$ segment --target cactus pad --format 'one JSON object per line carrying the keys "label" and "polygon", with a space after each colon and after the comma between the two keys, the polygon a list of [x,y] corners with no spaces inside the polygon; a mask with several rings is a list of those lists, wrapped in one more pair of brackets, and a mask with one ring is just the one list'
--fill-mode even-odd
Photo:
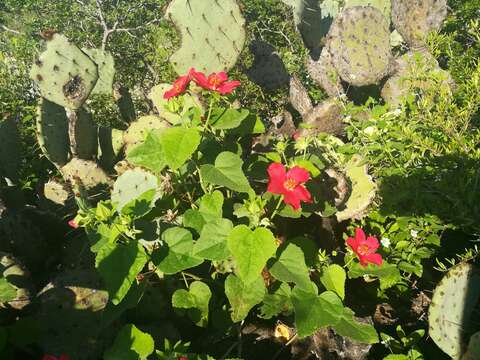
{"label": "cactus pad", "polygon": [[440,68],[437,61],[432,55],[425,51],[410,51],[396,60],[396,66],[397,70],[395,74],[386,81],[382,89],[381,94],[385,101],[392,107],[396,107],[404,102],[407,95],[416,90],[427,90],[440,87],[444,88],[446,87],[453,88],[454,82],[449,72]]}
{"label": "cactus pad", "polygon": [[461,263],[450,270],[444,277],[437,286],[433,295],[429,310],[429,335],[442,350],[453,358],[459,359],[465,350],[466,342],[464,335],[468,330],[470,317],[477,303],[480,296],[480,272],[472,265],[468,263]]}
{"label": "cactus pad", "polygon": [[178,74],[185,75],[192,66],[198,71],[209,73],[228,70],[234,66],[243,48],[246,36],[244,27],[245,21],[235,0],[201,0],[173,0],[167,8],[166,16],[175,23],[181,34],[181,47],[170,57],[170,61]]}
{"label": "cactus pad", "polygon": [[101,166],[105,169],[112,169],[119,158],[122,152],[124,144],[123,135],[124,132],[122,130],[109,128],[105,127],[100,127],[98,133],[99,146],[98,151],[99,155],[99,159]]}
{"label": "cactus pad", "polygon": [[0,122],[0,177],[6,177],[14,181],[18,180],[21,164],[22,150],[21,145],[20,136],[14,119],[8,118]]}
{"label": "cactus pad", "polygon": [[45,156],[58,167],[66,164],[70,156],[69,146],[68,121],[66,114],[65,109],[58,105],[43,98],[37,110],[37,118],[36,122],[37,128],[37,140]]}
{"label": "cactus pad", "polygon": [[67,110],[67,115],[69,122],[69,129],[70,147],[72,155],[81,159],[90,160],[96,157],[98,146],[98,131],[96,125],[92,119],[92,115],[86,109],[82,108],[75,111]]}
{"label": "cactus pad", "polygon": [[5,307],[9,307],[20,310],[30,303],[31,292],[32,286],[28,270],[15,258],[9,254],[0,251],[0,272],[3,278],[7,280],[11,286],[16,289],[16,298],[8,302],[8,304],[4,304],[0,303],[0,308]]}
{"label": "cactus pad", "polygon": [[337,221],[343,221],[349,219],[360,219],[364,214],[366,210],[375,198],[376,188],[375,184],[372,180],[371,176],[368,176],[367,165],[362,165],[363,159],[358,155],[354,155],[350,161],[345,165],[345,173],[351,187],[349,195],[344,205],[344,209],[336,213]]}
{"label": "cactus pad", "polygon": [[192,108],[198,107],[204,111],[202,104],[198,96],[194,94],[190,94],[186,93],[181,97],[182,101],[181,109],[177,112],[173,112],[169,111],[167,107],[168,101],[163,96],[166,91],[171,88],[172,84],[161,84],[152,88],[148,96],[157,110],[160,116],[165,119],[172,124],[180,124],[182,117],[186,115]]}
{"label": "cactus pad", "polygon": [[324,47],[321,52],[319,59],[315,60],[309,57],[307,58],[306,63],[307,70],[309,74],[316,83],[321,86],[326,93],[331,97],[337,97],[345,92],[341,83],[341,79],[332,63],[332,58],[327,48],[328,47]]}
{"label": "cactus pad", "polygon": [[82,51],[86,53],[97,66],[98,68],[98,79],[96,84],[91,93],[92,95],[99,94],[108,95],[112,95],[113,91],[113,85],[115,73],[115,66],[114,59],[111,53],[105,50],[90,48],[92,49],[82,49]]}
{"label": "cactus pad", "polygon": [[390,37],[389,25],[384,15],[378,9],[368,6],[356,6],[344,10],[334,22],[327,36],[327,46],[332,58],[332,62],[340,76],[343,80],[355,86],[363,86],[376,84],[390,73],[392,59],[389,41]]}
{"label": "cactus pad", "polygon": [[126,154],[133,148],[144,141],[149,131],[156,129],[160,129],[170,126],[167,122],[159,116],[150,115],[141,117],[134,122],[131,123],[129,127],[125,132],[123,137],[126,149],[125,150]]}
{"label": "cactus pad", "polygon": [[61,206],[65,206],[67,202],[70,197],[70,192],[66,185],[59,182],[55,180],[49,180],[44,186],[44,197],[54,203]]}
{"label": "cactus pad", "polygon": [[433,31],[439,30],[447,14],[447,0],[392,0],[392,21],[396,30],[400,33],[409,46],[414,47],[422,47],[425,43],[426,36]]}
{"label": "cactus pad", "polygon": [[79,180],[80,182],[86,190],[93,189],[100,185],[110,184],[110,180],[104,171],[98,166],[96,162],[89,160],[84,160],[76,158],[73,158],[70,162],[61,168],[60,170],[66,180],[74,183]]}
{"label": "cactus pad", "polygon": [[31,78],[37,82],[43,97],[61,106],[71,109],[77,109],[81,107],[93,89],[98,79],[98,73],[96,64],[85,54],[77,47],[69,42],[65,36],[58,34],[54,34],[46,42],[46,50],[41,54],[32,67],[30,74]]}
{"label": "cactus pad", "polygon": [[[134,168],[136,169],[128,170],[119,177],[117,179],[114,185],[111,197],[112,201],[116,206],[119,213],[125,205],[138,198],[145,193],[152,190],[157,192],[158,186],[158,178],[152,174],[139,168]],[[153,196],[152,200],[157,198],[157,196]]]}
{"label": "cactus pad", "polygon": [[347,8],[357,6],[369,6],[374,7],[380,10],[388,21],[390,21],[391,13],[391,1],[389,0],[346,0],[344,8]]}

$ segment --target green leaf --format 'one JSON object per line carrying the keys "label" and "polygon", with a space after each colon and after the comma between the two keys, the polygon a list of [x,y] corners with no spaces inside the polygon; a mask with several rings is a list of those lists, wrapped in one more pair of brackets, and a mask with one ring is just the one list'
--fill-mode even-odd
{"label": "green leaf", "polygon": [[270,266],[269,271],[278,280],[289,283],[292,282],[299,286],[299,287],[308,289],[311,287],[311,283],[309,275],[309,270],[306,265],[304,255],[301,248],[289,242],[284,248],[278,249],[280,253],[277,260]]}
{"label": "green leaf", "polygon": [[142,166],[156,173],[161,172],[167,165],[167,164],[160,141],[160,136],[163,131],[150,131],[146,138],[145,142],[139,145],[134,148],[128,153],[127,158],[128,162],[134,165]]}
{"label": "green leaf", "polygon": [[166,244],[152,254],[152,260],[159,270],[166,274],[174,274],[183,270],[194,267],[202,263],[203,259],[194,255],[193,250],[194,243],[193,241],[192,234],[186,229],[178,227],[172,227],[163,232],[161,238]]}
{"label": "green leaf", "polygon": [[288,313],[292,311],[293,305],[291,299],[291,290],[289,285],[285,283],[282,283],[279,288],[270,294],[266,294],[263,300],[263,303],[260,309],[261,313],[260,317],[266,319],[270,319],[275,316],[281,313]]}
{"label": "green leaf", "polygon": [[162,131],[159,138],[160,143],[165,160],[168,166],[173,170],[180,168],[187,160],[189,160],[200,144],[201,136],[198,130],[194,128],[172,127]]}
{"label": "green leaf", "polygon": [[265,126],[259,116],[250,114],[247,118],[243,120],[239,127],[229,130],[229,134],[236,135],[241,135],[239,136],[254,134],[263,134],[266,130]]}
{"label": "green leaf", "polygon": [[148,334],[141,331],[132,324],[127,324],[119,332],[111,348],[106,351],[104,355],[104,360],[146,360],[149,355],[153,353],[155,346],[153,338]]}
{"label": "green leaf", "polygon": [[232,307],[231,317],[234,322],[238,322],[244,320],[251,309],[263,300],[265,293],[265,285],[262,277],[258,276],[254,281],[247,285],[241,279],[231,273],[225,281],[225,293]]}
{"label": "green leaf", "polygon": [[309,336],[316,332],[319,328],[326,326],[331,326],[336,324],[340,321],[343,311],[343,305],[341,299],[334,292],[326,291],[319,295],[313,290],[306,291],[296,286],[292,292],[292,299],[295,315],[295,321],[299,337],[304,337]]}
{"label": "green leaf", "polygon": [[238,110],[236,109],[231,108],[227,109],[222,109],[212,116],[212,126],[214,129],[221,130],[237,128],[249,114],[249,110],[243,109]]}
{"label": "green leaf", "polygon": [[345,296],[345,288],[346,274],[344,269],[340,266],[336,264],[333,264],[323,269],[320,279],[322,283],[326,289],[334,292],[343,300]]}
{"label": "green leaf", "polygon": [[339,334],[350,338],[359,342],[371,344],[378,343],[378,335],[373,325],[358,322],[354,317],[354,312],[350,309],[345,307],[342,314],[341,318],[339,322],[333,325],[335,331]]}
{"label": "green leaf", "polygon": [[410,360],[412,359],[408,356],[403,354],[391,354],[383,358],[383,360]]}
{"label": "green leaf", "polygon": [[201,231],[200,237],[195,244],[193,253],[197,256],[210,260],[217,261],[226,260],[230,254],[227,243],[227,239],[233,227],[233,225],[231,221],[227,219],[217,219],[206,224]]}
{"label": "green leaf", "polygon": [[275,254],[276,248],[275,238],[271,231],[265,228],[258,228],[252,231],[245,225],[239,225],[232,230],[227,240],[229,249],[232,254],[237,266],[237,274],[244,283],[248,284],[256,280],[261,273],[266,264],[267,260]]}
{"label": "green leaf", "polygon": [[195,281],[190,284],[189,290],[180,289],[175,291],[172,297],[172,306],[176,308],[193,309],[189,313],[190,318],[199,326],[207,326],[208,322],[209,306],[209,302],[212,295],[208,285],[200,281]]}
{"label": "green leaf", "polygon": [[194,229],[200,234],[205,224],[212,221],[218,220],[222,218],[224,198],[222,193],[219,191],[215,191],[210,194],[206,194],[200,199],[199,210],[190,209],[185,212],[183,216],[183,223],[185,227],[189,227]]}
{"label": "green leaf", "polygon": [[141,271],[147,262],[148,257],[143,248],[137,241],[131,240],[127,245],[121,244],[110,243],[103,246],[98,252],[96,256],[96,267],[105,282],[112,303],[116,305],[120,303],[130,288],[136,277]]}
{"label": "green leaf", "polygon": [[376,277],[380,280],[380,288],[383,290],[393,286],[398,283],[402,281],[401,275],[396,265],[385,262],[380,266],[370,264],[366,267],[362,267],[359,263],[354,263],[350,265],[348,273],[349,278],[353,279],[354,278],[362,277],[365,275]]}
{"label": "green leaf", "polygon": [[0,303],[5,303],[11,301],[15,299],[17,295],[17,291],[15,287],[8,282],[7,279],[2,277],[1,279],[0,277]]}
{"label": "green leaf", "polygon": [[251,188],[247,178],[242,171],[243,162],[237,154],[230,152],[222,152],[217,157],[215,161],[215,165],[206,164],[201,166],[200,172],[204,181],[214,185],[224,186],[232,190],[240,192],[248,192]]}

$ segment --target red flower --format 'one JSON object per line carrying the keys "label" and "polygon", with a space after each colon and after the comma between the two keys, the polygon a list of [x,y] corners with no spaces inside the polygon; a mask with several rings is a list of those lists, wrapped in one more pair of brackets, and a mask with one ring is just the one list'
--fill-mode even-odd
{"label": "red flower", "polygon": [[170,99],[170,98],[178,96],[185,92],[185,91],[189,84],[192,79],[192,74],[196,72],[195,71],[192,67],[187,74],[188,75],[178,77],[173,84],[173,86],[170,90],[166,91],[163,95],[164,99]]}
{"label": "red flower", "polygon": [[291,205],[297,211],[300,207],[300,201],[311,203],[312,201],[311,195],[307,189],[302,184],[309,180],[310,176],[308,171],[298,166],[294,166],[287,173],[282,163],[273,163],[268,166],[269,181],[267,191],[275,194],[284,195],[284,202]]}
{"label": "red flower", "polygon": [[223,95],[231,93],[234,89],[240,85],[240,81],[236,80],[227,82],[228,76],[225,72],[213,73],[207,77],[204,73],[194,71],[192,74],[194,80],[197,84],[205,89],[218,92]]}
{"label": "red flower", "polygon": [[299,130],[296,130],[292,135],[293,140],[296,141],[301,137],[300,132]]}
{"label": "red flower", "polygon": [[79,226],[74,220],[73,218],[72,220],[68,221],[68,225],[74,229],[77,229]]}
{"label": "red flower", "polygon": [[372,263],[378,265],[382,265],[382,258],[380,254],[374,253],[379,247],[379,241],[374,237],[370,236],[366,237],[365,232],[360,228],[355,229],[355,238],[349,237],[346,241],[348,245],[358,257],[361,265],[365,267],[368,263]]}
{"label": "red flower", "polygon": [[52,355],[44,355],[42,359],[43,360],[70,360],[70,358],[66,355],[61,355],[58,358]]}

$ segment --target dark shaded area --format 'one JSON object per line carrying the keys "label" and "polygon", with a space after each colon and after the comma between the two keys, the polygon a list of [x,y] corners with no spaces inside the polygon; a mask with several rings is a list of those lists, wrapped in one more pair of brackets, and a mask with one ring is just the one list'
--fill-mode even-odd
{"label": "dark shaded area", "polygon": [[310,49],[312,58],[318,60],[320,53],[322,40],[327,34],[333,21],[333,18],[328,16],[321,16],[321,11],[318,0],[304,0],[302,10],[300,17],[301,22],[298,27],[306,47]]}
{"label": "dark shaded area", "polygon": [[262,40],[254,40],[250,46],[250,50],[255,57],[252,67],[246,71],[246,74],[250,80],[268,91],[276,90],[288,84],[290,78],[286,68],[282,60],[272,45]]}

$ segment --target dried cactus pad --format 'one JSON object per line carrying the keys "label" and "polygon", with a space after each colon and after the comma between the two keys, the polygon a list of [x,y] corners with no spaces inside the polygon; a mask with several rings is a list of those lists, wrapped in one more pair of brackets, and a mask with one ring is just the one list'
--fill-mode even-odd
{"label": "dried cactus pad", "polygon": [[228,70],[234,66],[243,48],[245,41],[245,21],[235,0],[173,0],[167,8],[166,14],[176,25],[181,34],[181,47],[171,56],[170,61],[178,74],[185,75],[191,67],[207,73]]}
{"label": "dried cactus pad", "polygon": [[87,190],[92,189],[100,185],[105,184],[109,184],[110,180],[104,171],[98,166],[96,162],[89,160],[84,160],[76,158],[73,158],[70,162],[61,168],[61,172],[66,180],[74,183],[78,180]]}
{"label": "dried cactus pad", "polygon": [[69,120],[69,132],[71,153],[76,157],[88,160],[95,159],[98,147],[98,130],[97,126],[93,120],[91,113],[84,108],[74,111],[67,110],[67,116]]}
{"label": "dried cactus pad", "polygon": [[447,14],[447,0],[392,0],[392,21],[396,30],[401,34],[409,46],[415,47],[424,46],[426,37],[429,33],[433,31],[439,30]]}
{"label": "dried cactus pad", "polygon": [[90,49],[81,49],[94,61],[98,68],[98,73],[99,77],[95,86],[91,93],[92,94],[97,94],[112,95],[113,91],[113,85],[115,73],[115,66],[114,59],[111,53],[107,51],[99,49],[92,48]]}
{"label": "dried cactus pad", "polygon": [[466,349],[466,340],[463,335],[468,331],[470,316],[474,310],[480,296],[480,272],[472,265],[468,263],[461,263],[450,270],[443,278],[437,286],[433,295],[429,310],[429,335],[442,350],[454,359],[459,359]]}
{"label": "dried cactus pad", "polygon": [[58,205],[65,206],[70,196],[70,192],[65,184],[63,184],[58,181],[51,179],[44,186],[44,197],[49,200]]}
{"label": "dried cactus pad", "polygon": [[65,36],[58,34],[54,34],[50,39],[46,41],[46,49],[35,62],[30,73],[30,77],[37,82],[43,97],[57,104],[70,109],[77,109],[81,107],[93,89],[98,79],[98,73],[96,64],[84,53],[77,47],[69,42]]}
{"label": "dried cactus pad", "polygon": [[351,187],[349,196],[345,204],[345,209],[336,213],[337,221],[343,221],[349,219],[360,219],[364,214],[368,207],[372,202],[375,197],[376,189],[375,183],[372,180],[371,176],[368,176],[367,165],[362,164],[363,160],[359,155],[354,155],[350,161],[346,164],[345,173]]}
{"label": "dried cactus pad", "polygon": [[327,48],[325,46],[321,52],[319,59],[315,60],[309,57],[307,58],[306,63],[307,70],[312,79],[319,85],[320,85],[327,94],[331,97],[337,97],[343,94],[344,90],[342,86],[341,80],[332,62],[332,58]]}
{"label": "dried cactus pad", "polygon": [[332,57],[332,61],[340,76],[343,80],[355,86],[362,86],[376,84],[390,73],[392,56],[389,43],[390,37],[389,24],[382,12],[376,8],[369,6],[357,6],[345,9],[332,25],[327,40],[328,50]]}
{"label": "dried cactus pad", "polygon": [[68,129],[68,121],[65,110],[64,108],[56,104],[45,99],[43,99],[37,109],[37,118],[36,122],[37,128],[37,140],[45,156],[53,163],[57,166],[62,166],[66,164],[70,156],[70,149]]}

